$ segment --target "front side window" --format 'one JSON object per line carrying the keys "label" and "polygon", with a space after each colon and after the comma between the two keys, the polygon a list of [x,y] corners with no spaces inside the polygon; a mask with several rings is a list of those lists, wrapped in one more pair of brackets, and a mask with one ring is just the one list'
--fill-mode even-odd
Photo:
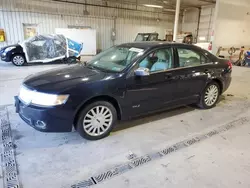
{"label": "front side window", "polygon": [[196,52],[192,50],[186,49],[177,49],[179,57],[179,66],[181,67],[198,66],[207,62],[207,60],[203,55]]}
{"label": "front side window", "polygon": [[139,67],[147,68],[152,72],[162,71],[173,68],[172,54],[172,50],[169,48],[167,49],[160,49],[155,51],[151,53],[146,57],[139,63]]}
{"label": "front side window", "polygon": [[142,49],[131,47],[123,47],[115,46],[105,51],[100,53],[87,63],[87,66],[92,67],[106,71],[115,72],[120,72],[126,68],[126,67],[132,63],[135,58],[141,56],[144,50]]}

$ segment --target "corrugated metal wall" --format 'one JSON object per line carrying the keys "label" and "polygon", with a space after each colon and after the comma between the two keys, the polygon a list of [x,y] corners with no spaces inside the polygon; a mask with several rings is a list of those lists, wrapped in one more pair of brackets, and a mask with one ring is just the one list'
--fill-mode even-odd
{"label": "corrugated metal wall", "polygon": [[[24,40],[23,24],[37,24],[39,34],[43,34],[54,33],[55,28],[66,28],[70,25],[81,26],[89,26],[92,28],[97,30],[97,48],[101,49],[105,49],[113,45],[111,38],[111,30],[116,26],[117,37],[115,43],[116,44],[133,41],[138,32],[153,32],[155,31],[159,33],[161,38],[163,38],[166,29],[173,29],[173,24],[174,16],[170,14],[155,13],[153,9],[149,9],[145,7],[138,7],[138,11],[130,10],[124,10],[127,9],[132,9],[131,5],[125,5],[113,4],[113,6],[125,8],[123,9],[108,8],[93,6],[88,6],[64,3],[57,3],[47,0],[0,0],[0,28],[5,30],[7,41],[0,44],[0,47],[18,42]],[[90,14],[87,16],[83,13],[86,8]],[[159,17],[160,21],[156,21]],[[87,2],[92,4],[92,1]]]}

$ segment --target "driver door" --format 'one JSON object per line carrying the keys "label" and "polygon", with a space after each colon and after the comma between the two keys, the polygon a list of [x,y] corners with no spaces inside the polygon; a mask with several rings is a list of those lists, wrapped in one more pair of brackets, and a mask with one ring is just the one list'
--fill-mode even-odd
{"label": "driver door", "polygon": [[[163,49],[159,49],[154,51],[149,54],[133,68],[132,72],[128,76],[126,82],[126,89],[125,98],[123,106],[125,107],[124,113],[128,116],[135,116],[166,107],[169,102],[174,99],[173,90],[174,92],[174,86],[169,75],[171,74],[171,71],[166,71],[172,68],[174,64],[173,51],[171,48],[165,48]],[[146,68],[149,70],[150,74],[146,76],[136,76],[133,71],[140,67]]]}

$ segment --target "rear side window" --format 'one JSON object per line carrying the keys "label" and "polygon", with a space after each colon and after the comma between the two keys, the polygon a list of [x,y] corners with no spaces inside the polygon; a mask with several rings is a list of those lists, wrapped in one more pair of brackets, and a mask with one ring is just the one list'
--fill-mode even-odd
{"label": "rear side window", "polygon": [[217,61],[217,57],[208,51],[203,49],[202,48],[203,52],[203,55],[204,53],[207,59],[208,59],[207,62],[207,63],[215,61]]}
{"label": "rear side window", "polygon": [[189,49],[185,49],[179,48],[176,50],[178,51],[179,59],[179,66],[182,67],[198,66],[202,64],[204,64],[208,62],[207,58],[202,54]]}

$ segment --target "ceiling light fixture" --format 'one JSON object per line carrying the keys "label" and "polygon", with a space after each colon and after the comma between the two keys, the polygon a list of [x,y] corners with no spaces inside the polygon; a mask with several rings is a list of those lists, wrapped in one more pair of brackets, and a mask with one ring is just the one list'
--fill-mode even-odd
{"label": "ceiling light fixture", "polygon": [[154,8],[163,8],[163,6],[157,5],[148,4],[144,4],[144,6]]}

